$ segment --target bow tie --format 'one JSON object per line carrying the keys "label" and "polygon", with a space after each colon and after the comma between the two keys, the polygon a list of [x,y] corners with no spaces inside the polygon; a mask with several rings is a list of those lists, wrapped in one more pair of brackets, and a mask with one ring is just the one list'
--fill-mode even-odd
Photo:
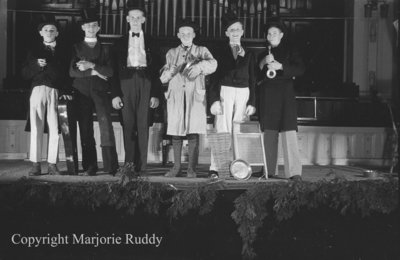
{"label": "bow tie", "polygon": [[192,46],[188,46],[182,45],[182,48],[186,51]]}
{"label": "bow tie", "polygon": [[132,32],[132,37],[136,37],[135,36],[139,38],[140,37],[140,33],[136,33]]}

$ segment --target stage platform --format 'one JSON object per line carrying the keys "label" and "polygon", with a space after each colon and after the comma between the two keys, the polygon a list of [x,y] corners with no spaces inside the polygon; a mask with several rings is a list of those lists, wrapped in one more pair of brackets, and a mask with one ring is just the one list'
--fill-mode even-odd
{"label": "stage platform", "polygon": [[[399,259],[400,254],[397,244],[399,240],[398,179],[397,174],[390,174],[384,169],[375,169],[379,176],[372,178],[363,177],[368,168],[352,166],[303,166],[303,181],[292,181],[281,178],[266,178],[253,177],[246,181],[231,179],[207,179],[208,165],[198,165],[198,178],[193,179],[185,177],[167,178],[163,176],[172,165],[149,164],[147,175],[126,183],[119,178],[99,172],[97,176],[85,177],[64,175],[28,177],[31,162],[22,160],[15,161],[1,160],[0,165],[0,246],[0,259],[74,259],[113,259],[117,260],[140,259],[198,260],[203,259],[325,259],[329,260],[344,259]],[[68,242],[57,241],[57,245],[41,244],[36,247],[14,241],[15,236],[22,237],[69,238]],[[82,236],[95,239],[110,237],[124,239],[121,244],[107,243],[96,246],[90,241],[73,239]],[[150,243],[149,237],[163,238],[156,246]],[[126,239],[131,236],[142,240],[133,244]],[[60,170],[66,172],[66,165],[62,161],[59,165]],[[42,164],[42,172],[47,172],[47,163]],[[278,171],[283,174],[283,166]]]}
{"label": "stage platform", "polygon": [[[182,176],[173,178],[164,177],[163,175],[172,167],[172,163],[165,166],[158,164],[149,164],[146,175],[142,176],[138,179],[152,183],[163,183],[172,185],[177,189],[186,189],[192,187],[218,183],[219,189],[225,189],[229,190],[236,189],[246,189],[257,183],[284,183],[289,181],[283,177],[283,166],[279,166],[279,175],[275,177],[266,179],[262,175],[262,167],[252,167],[253,171],[252,177],[248,180],[237,180],[232,177],[227,179],[211,179],[207,177],[208,169],[209,165],[202,164],[197,167],[198,178],[187,178],[185,170],[188,166],[183,163],[183,169]],[[70,175],[54,176],[46,175],[31,177],[27,175],[32,164],[26,160],[0,160],[0,182],[13,182],[25,177],[35,181],[48,182],[82,183],[82,182],[99,183],[111,183],[118,182],[122,179],[106,174],[100,170],[103,164],[99,163],[99,171],[96,176],[88,176],[86,177]],[[323,180],[329,180],[337,177],[341,177],[349,181],[360,181],[378,179],[392,175],[388,173],[389,169],[385,168],[372,168],[378,173],[376,178],[364,177],[364,172],[372,167],[350,166],[312,166],[308,165],[303,167],[303,173],[302,178],[304,182],[317,182]],[[64,174],[68,174],[65,162],[60,162],[58,165],[59,170]],[[42,162],[42,173],[47,173],[47,162]]]}

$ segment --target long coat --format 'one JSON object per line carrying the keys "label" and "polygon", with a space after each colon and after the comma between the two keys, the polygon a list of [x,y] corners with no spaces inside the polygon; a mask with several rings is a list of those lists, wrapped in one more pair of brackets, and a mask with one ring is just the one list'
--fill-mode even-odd
{"label": "long coat", "polygon": [[167,135],[183,136],[195,133],[202,134],[206,134],[206,99],[205,76],[214,72],[217,67],[217,62],[207,48],[202,46],[193,45],[187,52],[181,45],[168,51],[166,55],[166,63],[164,73],[166,73],[174,67],[178,67],[187,62],[189,57],[194,58],[200,61],[194,65],[200,67],[202,73],[194,79],[190,79],[182,73],[178,72],[170,79],[167,92],[164,94],[167,100],[168,122]]}
{"label": "long coat", "polygon": [[[284,131],[297,130],[297,115],[295,93],[293,86],[293,81],[294,77],[302,75],[305,69],[304,64],[300,55],[297,51],[292,49],[288,43],[283,41],[276,47],[271,48],[274,59],[282,64],[283,70],[278,70],[275,78],[270,79],[265,76],[268,69],[266,64],[259,72],[259,79],[260,79],[258,100],[259,118],[261,128],[270,130]],[[266,51],[260,54],[258,59],[259,63],[268,53],[268,49]]]}

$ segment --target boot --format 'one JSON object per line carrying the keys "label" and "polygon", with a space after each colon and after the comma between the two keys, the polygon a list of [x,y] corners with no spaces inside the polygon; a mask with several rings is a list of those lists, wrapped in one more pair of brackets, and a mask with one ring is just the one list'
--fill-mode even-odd
{"label": "boot", "polygon": [[41,175],[41,166],[39,162],[33,162],[32,167],[29,172],[29,176],[37,176]]}
{"label": "boot", "polygon": [[188,164],[187,177],[190,178],[196,178],[197,176],[196,171],[196,167],[198,162],[199,150],[199,135],[197,134],[190,134],[188,136],[189,152],[188,150],[189,160]]}
{"label": "boot", "polygon": [[102,147],[103,167],[104,172],[108,174],[115,175],[117,171],[119,166],[118,163],[118,159],[115,147],[113,146],[106,146]]}
{"label": "boot", "polygon": [[183,141],[181,137],[177,136],[173,136],[172,141],[173,148],[174,154],[174,164],[173,168],[164,175],[166,177],[175,177],[181,173],[181,159],[182,145]]}
{"label": "boot", "polygon": [[60,171],[58,169],[56,164],[53,164],[49,163],[48,166],[48,174],[51,175],[61,175]]}

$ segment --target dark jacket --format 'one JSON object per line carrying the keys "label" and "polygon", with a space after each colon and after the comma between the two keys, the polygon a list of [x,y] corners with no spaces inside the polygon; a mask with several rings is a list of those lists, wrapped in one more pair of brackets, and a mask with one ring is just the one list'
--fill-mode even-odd
{"label": "dark jacket", "polygon": [[[88,95],[89,87],[87,86],[93,86],[93,87],[103,91],[108,91],[110,86],[109,82],[114,73],[112,62],[112,53],[109,46],[101,43],[99,40],[93,48],[89,47],[83,40],[82,42],[78,43],[73,46],[72,57],[70,65],[69,73],[72,78],[74,78],[72,86],[84,95]],[[110,79],[106,81],[97,76],[92,76],[91,74],[92,70],[81,71],[77,68],[76,64],[79,60],[83,60],[83,59],[94,63],[95,67],[94,69],[103,75]]]}
{"label": "dark jacket", "polygon": [[[162,66],[159,52],[159,48],[157,48],[156,43],[146,34],[144,34],[144,41],[146,56],[147,64],[147,68],[144,72],[146,76],[151,82],[151,97],[161,98],[161,88],[162,84],[159,78],[160,76],[160,70]],[[120,85],[120,80],[127,79],[131,78],[134,72],[133,70],[127,67],[128,49],[129,39],[127,35],[122,38],[115,44],[114,53],[115,62],[114,66],[115,70],[115,77],[113,78],[112,85],[111,95],[114,99],[114,97],[123,95]]]}
{"label": "dark jacket", "polygon": [[[261,70],[258,69],[259,73],[257,78],[261,81],[259,82],[266,81],[270,83],[266,85],[267,87],[273,84],[280,84],[284,82],[288,83],[292,81],[296,76],[300,76],[304,73],[305,69],[304,63],[299,52],[295,49],[287,42],[283,41],[279,46],[271,48],[271,54],[273,54],[275,60],[282,63],[283,70],[278,70],[275,78],[271,79],[266,77],[266,73],[268,69],[266,64]],[[268,55],[268,47],[266,50],[259,54],[257,62],[257,67],[259,68],[258,63],[259,65],[260,61]]]}
{"label": "dark jacket", "polygon": [[[68,75],[69,53],[68,49],[60,43],[57,42],[54,52],[48,49],[41,41],[28,51],[27,57],[22,67],[22,77],[27,80],[30,80],[31,84],[31,88],[41,85],[44,85],[48,87],[58,89],[60,95],[69,94],[71,90],[71,81]],[[41,58],[47,60],[47,66],[41,68],[36,61]]]}
{"label": "dark jacket", "polygon": [[222,85],[240,88],[249,87],[250,92],[249,99],[247,103],[249,105],[255,106],[255,86],[256,82],[255,65],[255,59],[253,53],[245,48],[245,53],[244,57],[238,55],[235,61],[229,42],[214,55],[218,62],[218,66],[216,72],[211,75],[210,100],[210,106],[216,101],[220,100],[220,90]]}
{"label": "dark jacket", "polygon": [[[66,94],[71,94],[72,90],[71,85],[71,79],[68,75],[68,68],[70,57],[70,50],[64,45],[57,41],[57,43],[54,52],[49,49],[41,42],[38,43],[29,50],[26,58],[23,64],[21,73],[23,78],[30,81],[31,90],[36,86],[44,85],[51,88],[58,89],[59,96]],[[25,131],[30,131],[30,114],[28,110],[27,116],[27,120],[25,128]],[[47,66],[41,68],[38,64],[37,59],[46,59]],[[44,132],[47,133],[48,129],[47,120],[45,122]]]}
{"label": "dark jacket", "polygon": [[[302,75],[305,69],[304,64],[301,57],[297,51],[292,49],[290,45],[286,42],[282,42],[279,46],[271,49],[271,53],[273,54],[276,61],[282,63],[283,70],[278,70],[274,79],[267,78],[266,73],[268,69],[266,64],[261,70],[259,68],[259,85],[257,97],[258,101],[258,107],[257,107],[261,129],[263,130],[270,129],[268,130],[286,131],[297,130],[297,113],[295,96],[295,92],[293,86],[293,78]],[[267,49],[259,55],[257,66],[262,59],[268,54],[268,49]]]}

